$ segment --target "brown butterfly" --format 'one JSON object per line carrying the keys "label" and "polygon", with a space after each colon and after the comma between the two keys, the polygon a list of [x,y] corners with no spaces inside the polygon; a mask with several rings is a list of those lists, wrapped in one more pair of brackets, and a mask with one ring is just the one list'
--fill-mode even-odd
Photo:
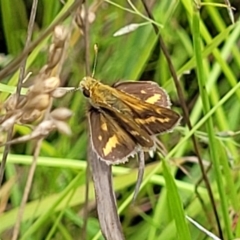
{"label": "brown butterfly", "polygon": [[179,114],[170,109],[171,104],[168,95],[164,89],[160,87],[157,83],[149,81],[143,81],[137,82],[133,81],[119,82],[110,87],[91,77],[84,77],[79,86],[85,97],[89,99],[91,106],[88,113],[88,118],[92,145],[94,150],[100,159],[108,164],[116,164],[126,162],[130,156],[132,156],[138,152],[150,151],[155,149],[155,136],[164,132],[172,130],[179,122],[181,118]]}

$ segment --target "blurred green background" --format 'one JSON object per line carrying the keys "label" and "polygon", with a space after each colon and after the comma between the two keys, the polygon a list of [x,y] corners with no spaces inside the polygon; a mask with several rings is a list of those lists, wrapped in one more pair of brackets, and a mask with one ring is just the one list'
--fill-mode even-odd
{"label": "blurred green background", "polygon": [[[240,25],[238,20],[240,2],[236,0],[230,3],[236,8],[233,12],[236,23],[233,24],[227,8],[208,1],[203,2],[198,14],[194,10],[196,6],[192,1],[151,0],[147,2],[157,23],[161,25],[160,32],[165,42],[181,84],[202,159],[206,168],[215,162],[207,174],[216,204],[224,239],[236,239],[240,237],[240,228],[238,218],[240,208],[239,193],[240,184],[239,171],[240,90],[238,85],[240,74],[240,58],[239,43]],[[117,193],[117,203],[121,212],[120,216],[125,236],[127,240],[142,239],[152,240],[171,239],[210,239],[204,232],[187,221],[183,222],[175,213],[184,209],[184,213],[218,237],[216,222],[199,166],[188,128],[183,119],[181,123],[173,132],[159,137],[170,154],[167,163],[163,167],[158,155],[146,160],[146,169],[145,176],[147,180],[137,199],[135,206],[128,205],[126,200],[134,189],[137,173],[137,163],[133,160],[127,164],[113,167],[114,187]],[[83,224],[83,214],[85,189],[86,160],[88,141],[87,123],[86,119],[87,103],[80,91],[66,94],[62,99],[53,100],[53,108],[64,107],[71,109],[74,114],[69,121],[73,136],[69,137],[54,131],[43,141],[31,193],[26,207],[22,224],[20,239],[81,239],[80,234]],[[131,1],[136,9],[131,8],[128,1],[87,1],[92,21],[89,25],[88,43],[90,47],[90,61],[92,70],[94,55],[93,46],[97,42],[99,50],[95,77],[104,83],[111,84],[120,80],[151,80],[156,82],[169,93],[174,110],[182,114],[179,98],[165,58],[160,49],[158,37],[154,32],[141,1]],[[3,240],[10,239],[31,163],[35,142],[29,141],[11,147],[11,153],[8,157],[3,187],[0,191],[0,235]],[[0,0],[0,70],[4,69],[8,63],[20,56],[24,48],[32,2],[28,0]],[[77,87],[80,81],[85,75],[85,51],[84,36],[74,21],[74,12],[61,23],[70,34],[66,44],[64,63],[60,76],[62,87]],[[55,1],[39,0],[33,35],[34,41],[55,21],[66,12],[73,1]],[[28,56],[27,72],[32,72],[32,76],[36,76],[41,68],[46,62],[51,38],[51,34],[40,42]],[[206,126],[207,116],[203,114],[202,97],[199,93],[201,89],[195,70],[203,71],[207,91],[205,95],[209,100],[210,105],[209,110],[214,111],[211,119],[214,132],[214,146],[209,140],[209,130]],[[90,206],[88,211],[89,219],[87,226],[87,239],[102,239],[96,212],[96,206],[92,184],[90,184]],[[13,71],[0,80],[0,108],[10,92],[15,92],[19,71]],[[193,48],[194,17],[200,21],[200,29],[199,36],[202,49]],[[115,37],[114,33],[133,23],[140,25],[135,31]],[[28,126],[15,125],[14,138],[28,134],[31,130]],[[196,63],[197,52],[202,54],[203,70]],[[218,154],[214,162],[209,150],[215,150]],[[182,223],[188,232],[178,232]],[[200,180],[197,196],[195,188]],[[160,170],[151,175],[156,168]]]}

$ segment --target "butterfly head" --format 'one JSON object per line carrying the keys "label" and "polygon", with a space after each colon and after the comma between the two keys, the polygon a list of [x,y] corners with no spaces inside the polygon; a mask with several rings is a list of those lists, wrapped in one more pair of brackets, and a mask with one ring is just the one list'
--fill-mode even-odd
{"label": "butterfly head", "polygon": [[83,93],[84,96],[88,98],[91,98],[92,94],[92,90],[98,82],[97,80],[91,77],[87,76],[88,77],[84,77],[81,81],[79,85],[79,87]]}

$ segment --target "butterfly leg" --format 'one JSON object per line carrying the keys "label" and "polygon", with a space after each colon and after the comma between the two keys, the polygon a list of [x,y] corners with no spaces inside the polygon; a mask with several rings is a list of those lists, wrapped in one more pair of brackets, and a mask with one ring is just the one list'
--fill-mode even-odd
{"label": "butterfly leg", "polygon": [[144,152],[143,151],[139,151],[141,152],[138,152],[138,165],[139,163],[138,170],[138,174],[137,181],[134,192],[132,203],[134,204],[135,201],[140,189],[141,184],[143,179],[145,166]]}

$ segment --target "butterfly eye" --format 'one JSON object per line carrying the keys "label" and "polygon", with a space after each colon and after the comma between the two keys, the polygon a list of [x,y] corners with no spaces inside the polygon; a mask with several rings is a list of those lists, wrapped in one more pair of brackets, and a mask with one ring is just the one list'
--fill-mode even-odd
{"label": "butterfly eye", "polygon": [[90,91],[88,89],[84,88],[83,91],[83,95],[88,98],[90,97]]}

